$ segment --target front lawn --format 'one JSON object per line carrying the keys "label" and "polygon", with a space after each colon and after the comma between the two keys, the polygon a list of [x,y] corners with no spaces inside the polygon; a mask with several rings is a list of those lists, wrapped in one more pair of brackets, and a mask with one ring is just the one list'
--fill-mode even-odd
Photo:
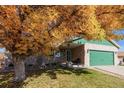
{"label": "front lawn", "polygon": [[59,68],[55,70],[54,71],[54,72],[50,70],[44,70],[32,72],[28,72],[27,77],[27,78],[24,82],[16,83],[11,82],[13,75],[12,73],[0,74],[0,87],[20,87],[41,88],[73,88],[84,88],[91,87],[89,88],[106,87],[124,87],[124,80],[111,76],[104,74],[103,73],[88,69],[77,69],[79,70],[66,69]]}

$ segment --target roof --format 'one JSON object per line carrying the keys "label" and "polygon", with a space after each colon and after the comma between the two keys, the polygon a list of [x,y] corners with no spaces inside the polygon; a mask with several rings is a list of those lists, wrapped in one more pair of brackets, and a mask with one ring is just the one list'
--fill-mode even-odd
{"label": "roof", "polygon": [[110,46],[114,46],[118,48],[119,50],[120,46],[114,41],[109,39],[110,40],[100,40],[102,41],[98,40],[87,40],[81,37],[75,37],[71,39],[66,42],[65,42],[61,45],[61,49],[63,46],[63,48],[67,48],[70,47],[71,48],[79,46],[83,44],[89,43],[94,44],[105,45]]}
{"label": "roof", "polygon": [[118,57],[124,57],[124,52],[118,52]]}
{"label": "roof", "polygon": [[120,48],[120,44],[119,46],[114,40],[107,40],[110,42],[118,48]]}
{"label": "roof", "polygon": [[120,48],[120,46],[113,40],[100,40],[102,41],[96,40],[88,40],[81,38],[75,38],[72,40],[70,40],[74,43],[81,44],[90,43],[95,44],[106,45],[113,46],[113,45],[118,48]]}

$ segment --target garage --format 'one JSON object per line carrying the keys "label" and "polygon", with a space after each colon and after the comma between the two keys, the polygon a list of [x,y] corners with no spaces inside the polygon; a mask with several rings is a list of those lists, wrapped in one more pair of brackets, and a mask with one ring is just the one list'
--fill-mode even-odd
{"label": "garage", "polygon": [[[87,40],[82,38],[78,38],[74,40],[73,40],[70,42],[62,46],[61,49],[65,49],[65,56],[62,56],[63,61],[64,60],[67,60],[68,63],[69,60],[73,62],[75,60],[79,58],[80,60],[81,65],[85,67],[94,66],[115,66],[119,65],[119,62],[117,53],[120,47],[117,43],[112,40],[99,40],[101,41],[95,40]],[[71,49],[71,52],[70,53],[66,50]]]}
{"label": "garage", "polygon": [[100,66],[104,65],[102,66],[107,65],[114,65],[114,52],[103,51],[91,50],[90,51],[90,66]]}

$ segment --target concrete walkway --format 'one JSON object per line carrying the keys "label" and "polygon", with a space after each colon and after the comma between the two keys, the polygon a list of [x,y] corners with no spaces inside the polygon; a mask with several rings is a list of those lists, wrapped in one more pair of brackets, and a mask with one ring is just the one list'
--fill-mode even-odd
{"label": "concrete walkway", "polygon": [[102,71],[108,73],[108,74],[120,77],[123,77],[124,79],[124,66],[98,66],[94,67],[94,68],[100,71]]}

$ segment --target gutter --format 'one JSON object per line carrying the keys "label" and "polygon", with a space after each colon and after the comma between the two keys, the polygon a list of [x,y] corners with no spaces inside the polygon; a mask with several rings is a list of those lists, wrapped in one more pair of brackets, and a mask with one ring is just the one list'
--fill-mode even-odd
{"label": "gutter", "polygon": [[109,41],[119,49],[120,47],[121,49],[120,45],[117,44],[114,40],[110,39]]}

